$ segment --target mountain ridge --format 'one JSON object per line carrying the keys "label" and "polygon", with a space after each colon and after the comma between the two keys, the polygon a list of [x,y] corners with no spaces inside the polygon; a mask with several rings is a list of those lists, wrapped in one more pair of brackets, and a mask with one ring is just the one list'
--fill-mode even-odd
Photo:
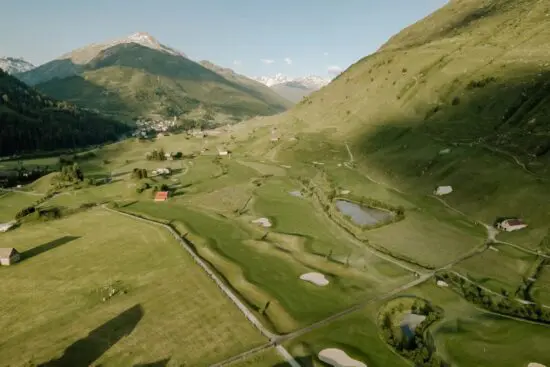
{"label": "mountain ridge", "polygon": [[34,65],[23,58],[7,57],[0,57],[0,68],[4,71],[9,74],[15,74],[28,71],[34,69],[36,65]]}

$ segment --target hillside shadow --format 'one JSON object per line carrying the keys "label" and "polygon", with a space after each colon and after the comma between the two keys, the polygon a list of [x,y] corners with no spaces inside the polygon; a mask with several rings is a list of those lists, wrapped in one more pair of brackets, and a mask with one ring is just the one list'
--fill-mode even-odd
{"label": "hillside shadow", "polygon": [[45,252],[49,251],[66,244],[80,238],[79,236],[64,236],[54,240],[40,245],[28,250],[21,253],[21,257],[22,261],[41,254]]}
{"label": "hillside shadow", "polygon": [[144,314],[142,306],[138,304],[121,313],[117,316],[93,330],[85,337],[76,341],[66,349],[60,358],[38,365],[38,367],[85,367],[89,366],[120,340],[131,333],[142,318]]}
{"label": "hillside shadow", "polygon": [[167,365],[170,360],[170,358],[166,358],[161,360],[149,363],[141,364],[137,364],[132,367],[163,367],[167,366]]}

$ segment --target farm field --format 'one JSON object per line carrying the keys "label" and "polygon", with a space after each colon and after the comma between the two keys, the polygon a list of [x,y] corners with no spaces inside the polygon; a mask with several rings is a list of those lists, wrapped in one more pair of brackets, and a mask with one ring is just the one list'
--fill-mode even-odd
{"label": "farm field", "polygon": [[0,223],[7,222],[11,221],[15,219],[15,215],[21,210],[27,207],[38,200],[42,196],[38,195],[36,196],[23,193],[0,191]]}
{"label": "farm field", "polygon": [[[328,316],[351,305],[359,300],[391,289],[410,280],[412,275],[390,263],[373,256],[361,259],[363,266],[359,269],[328,260],[311,252],[307,238],[305,242],[300,235],[285,235],[281,234],[269,235],[263,240],[264,232],[238,220],[203,213],[183,205],[164,203],[160,205],[153,203],[137,202],[123,209],[150,217],[174,221],[180,225],[179,229],[181,233],[189,232],[187,238],[196,245],[197,252],[213,264],[251,306],[255,310],[259,311],[265,307],[266,302],[270,302],[269,309],[264,313],[259,314],[278,332],[288,332]],[[331,284],[326,287],[319,287],[298,279],[303,274],[317,271],[324,273],[330,280]]]}
{"label": "farm field", "polygon": [[455,270],[466,276],[471,280],[498,293],[504,290],[509,294],[513,295],[526,278],[530,276],[529,271],[536,260],[537,256],[514,248],[506,245],[491,246],[496,250],[487,249],[482,253],[465,260],[455,265]]}
{"label": "farm field", "polygon": [[10,267],[0,268],[0,291],[11,296],[0,302],[0,312],[8,317],[0,319],[2,354],[2,364],[17,366],[49,362],[55,365],[73,365],[76,360],[105,366],[136,365],[163,361],[169,365],[207,366],[266,342],[261,335],[223,294],[166,230],[97,208],[59,220],[44,223],[26,224],[16,230],[1,235],[2,247],[16,247],[22,254],[22,261]]}

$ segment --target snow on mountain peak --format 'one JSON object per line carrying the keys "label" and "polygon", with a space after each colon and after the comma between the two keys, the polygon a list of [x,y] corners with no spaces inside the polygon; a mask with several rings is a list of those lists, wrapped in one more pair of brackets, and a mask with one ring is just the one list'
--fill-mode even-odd
{"label": "snow on mountain peak", "polygon": [[264,84],[269,87],[287,83],[300,84],[309,89],[319,89],[329,83],[331,79],[313,75],[302,77],[294,78],[286,76],[280,73],[278,73],[273,76],[267,76],[253,77],[252,79]]}
{"label": "snow on mountain peak", "polygon": [[25,72],[35,68],[35,66],[22,58],[0,57],[0,68],[4,71],[9,74],[13,74]]}

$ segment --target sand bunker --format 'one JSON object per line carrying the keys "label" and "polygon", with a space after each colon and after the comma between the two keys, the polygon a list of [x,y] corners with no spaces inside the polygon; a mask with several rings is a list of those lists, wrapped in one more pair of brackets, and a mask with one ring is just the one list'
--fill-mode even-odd
{"label": "sand bunker", "polygon": [[252,221],[252,223],[261,225],[263,227],[268,228],[272,226],[272,224],[268,218],[263,217]]}
{"label": "sand bunker", "polygon": [[529,363],[527,367],[546,367],[545,365],[538,363],[533,362]]}
{"label": "sand bunker", "polygon": [[329,364],[335,367],[367,367],[367,365],[361,362],[350,357],[343,351],[339,349],[331,348],[322,350],[318,355],[318,356],[321,361]]}
{"label": "sand bunker", "polygon": [[448,287],[448,283],[444,282],[446,281],[439,280],[436,282],[437,286],[442,287]]}
{"label": "sand bunker", "polygon": [[311,273],[302,274],[300,277],[301,280],[307,281],[314,284],[318,286],[325,286],[329,284],[329,281],[323,274],[315,272],[311,272]]}

